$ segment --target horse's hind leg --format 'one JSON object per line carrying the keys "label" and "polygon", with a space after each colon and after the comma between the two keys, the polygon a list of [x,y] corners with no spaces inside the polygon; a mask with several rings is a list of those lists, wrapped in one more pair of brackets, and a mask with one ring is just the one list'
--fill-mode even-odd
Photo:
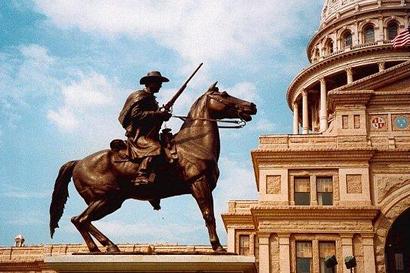
{"label": "horse's hind leg", "polygon": [[209,186],[205,177],[203,177],[195,181],[192,185],[192,195],[196,200],[202,213],[204,219],[207,227],[211,244],[214,251],[219,252],[226,252],[220,243],[216,230],[216,226],[214,214],[213,202],[213,198],[211,190]]}
{"label": "horse's hind leg", "polygon": [[72,221],[79,230],[87,244],[87,245],[91,252],[99,251],[97,247],[91,238],[90,234],[94,236],[102,245],[106,247],[108,252],[120,252],[119,248],[111,241],[101,232],[91,224],[91,220],[92,221],[100,219],[116,210],[121,207],[122,201],[116,200],[98,200],[90,203],[88,207],[82,214],[77,217],[73,217]]}
{"label": "horse's hind leg", "polygon": [[83,215],[84,215],[88,208],[83,212],[83,213],[78,216],[76,216],[71,218],[71,221],[80,233],[85,241],[90,252],[101,252],[98,247],[95,243],[87,229],[87,228],[81,221],[80,223],[80,219],[83,219]]}

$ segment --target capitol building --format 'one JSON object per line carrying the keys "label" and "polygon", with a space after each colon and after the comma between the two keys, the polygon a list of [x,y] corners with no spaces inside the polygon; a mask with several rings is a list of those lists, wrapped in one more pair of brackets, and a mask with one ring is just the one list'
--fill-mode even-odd
{"label": "capitol building", "polygon": [[253,201],[229,201],[229,211],[222,216],[228,233],[228,249],[245,255],[255,255],[260,273],[276,272],[280,273],[333,272],[325,266],[325,257],[335,255],[337,263],[334,272],[351,272],[345,265],[345,257],[356,260],[355,273],[387,273],[410,272],[410,47],[393,48],[392,41],[396,35],[409,27],[410,0],[325,0],[319,28],[307,45],[307,55],[310,65],[300,72],[290,84],[286,94],[288,104],[293,113],[293,135],[260,135],[258,147],[251,152],[259,198]]}
{"label": "capitol building", "polygon": [[[258,200],[230,200],[228,209],[222,216],[227,233],[227,250],[239,254],[231,257],[236,264],[227,265],[228,258],[212,256],[212,261],[198,269],[188,260],[178,268],[142,269],[135,263],[137,270],[129,272],[233,272],[286,273],[370,273],[410,273],[410,46],[393,47],[392,39],[410,26],[410,0],[325,0],[319,27],[306,46],[309,66],[302,70],[289,85],[285,95],[292,114],[293,131],[286,135],[260,135],[258,146],[251,153],[258,194]],[[45,256],[66,255],[85,248],[79,245],[49,245],[40,247],[0,248],[0,272],[56,272],[44,262]],[[153,251],[151,246],[127,245],[120,248],[149,254]],[[170,251],[171,246],[158,246],[156,252]],[[179,253],[196,248],[177,246]],[[197,246],[202,251],[211,250]],[[333,268],[327,266],[333,261]]]}

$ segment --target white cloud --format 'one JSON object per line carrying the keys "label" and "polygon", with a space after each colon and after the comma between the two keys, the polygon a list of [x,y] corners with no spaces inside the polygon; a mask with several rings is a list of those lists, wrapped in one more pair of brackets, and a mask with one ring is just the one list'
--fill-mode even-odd
{"label": "white cloud", "polygon": [[256,102],[259,98],[257,94],[257,89],[254,83],[248,82],[240,82],[231,87],[227,88],[228,93],[229,93],[234,96],[239,98],[245,100],[252,102]]}
{"label": "white cloud", "polygon": [[255,177],[252,168],[250,168],[248,160],[242,162],[237,159],[236,160],[226,157],[222,157],[219,163],[220,168],[221,172],[221,177],[218,182],[217,188],[218,196],[223,196],[223,202],[233,199],[247,199],[256,197]]}
{"label": "white cloud", "polygon": [[20,51],[25,58],[32,61],[40,66],[44,67],[48,67],[50,65],[54,63],[54,58],[49,55],[47,49],[38,45],[34,44],[29,44],[31,45],[22,46],[20,47]]}
{"label": "white cloud", "polygon": [[65,105],[76,109],[83,110],[89,107],[95,107],[107,105],[111,104],[112,98],[112,94],[114,90],[113,86],[111,85],[103,75],[94,73],[89,76],[62,88],[62,92],[64,96],[65,101]]}
{"label": "white cloud", "polygon": [[61,130],[66,131],[71,131],[78,127],[79,123],[72,111],[63,106],[64,107],[62,107],[56,111],[51,110],[47,113],[47,117],[50,121],[58,126]]}
{"label": "white cloud", "polygon": [[[301,6],[311,6],[311,0],[286,1],[278,0],[274,1],[268,0],[254,2],[245,0],[235,1],[222,1],[216,0],[190,1],[186,0],[172,1],[88,1],[84,2],[80,0],[64,1],[36,0],[36,4],[39,10],[50,18],[53,23],[62,28],[69,28],[76,27],[86,32],[98,33],[102,35],[111,37],[124,34],[133,37],[152,37],[165,47],[176,50],[183,58],[191,63],[198,63],[202,61],[212,61],[220,59],[229,59],[236,56],[252,54],[256,48],[262,48],[266,46],[280,46],[284,39],[303,33],[306,22],[302,22],[305,18],[299,14]],[[304,9],[305,14],[310,10]]]}
{"label": "white cloud", "polygon": [[[95,117],[103,112],[108,107],[113,105],[115,89],[102,74],[93,73],[90,75],[84,76],[78,81],[74,82],[62,87],[61,92],[63,96],[64,104],[57,110],[50,110],[47,115],[48,119],[59,127],[62,131],[71,131],[81,126],[94,126],[95,124],[87,122],[90,118]],[[100,123],[105,123],[101,118]]]}
{"label": "white cloud", "polygon": [[27,109],[31,106],[28,102],[29,97],[34,98],[53,93],[58,85],[58,81],[54,78],[50,77],[51,69],[55,63],[55,59],[49,55],[47,49],[38,45],[30,44],[14,48],[10,48],[0,53],[0,111],[2,122],[12,128],[16,128],[21,118],[22,109]]}

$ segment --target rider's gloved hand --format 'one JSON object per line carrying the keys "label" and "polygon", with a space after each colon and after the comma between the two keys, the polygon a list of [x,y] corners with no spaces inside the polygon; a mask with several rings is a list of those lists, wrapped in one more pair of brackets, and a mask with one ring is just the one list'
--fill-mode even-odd
{"label": "rider's gloved hand", "polygon": [[164,121],[168,121],[172,115],[172,114],[167,111],[157,111],[156,114],[160,119]]}

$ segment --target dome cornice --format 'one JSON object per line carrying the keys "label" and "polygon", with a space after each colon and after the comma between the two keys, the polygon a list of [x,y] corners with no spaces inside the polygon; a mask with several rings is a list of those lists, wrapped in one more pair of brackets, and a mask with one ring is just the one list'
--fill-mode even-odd
{"label": "dome cornice", "polygon": [[404,47],[400,49],[393,49],[392,45],[390,44],[378,45],[371,45],[355,49],[345,52],[337,53],[318,62],[311,65],[300,72],[293,80],[289,86],[286,97],[288,102],[289,107],[292,109],[292,99],[295,93],[303,82],[322,69],[326,67],[329,67],[341,61],[341,60],[346,61],[350,60],[353,61],[359,57],[363,57],[370,54],[379,53],[390,53],[388,52],[397,53],[408,53],[410,46]]}

